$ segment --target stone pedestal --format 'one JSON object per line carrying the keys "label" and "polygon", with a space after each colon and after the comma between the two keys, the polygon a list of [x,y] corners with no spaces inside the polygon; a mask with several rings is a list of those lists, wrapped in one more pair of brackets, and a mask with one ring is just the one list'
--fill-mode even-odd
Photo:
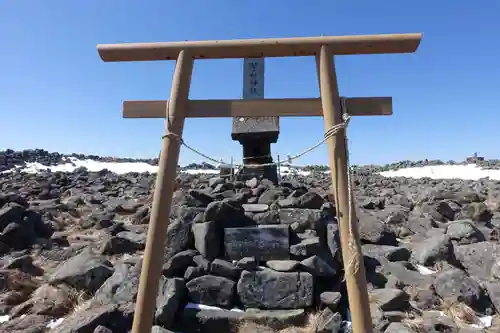
{"label": "stone pedestal", "polygon": [[233,118],[232,135],[232,139],[241,143],[243,150],[243,164],[249,166],[244,166],[237,176],[237,180],[246,180],[254,177],[261,178],[267,178],[276,184],[278,181],[277,167],[274,165],[269,166],[268,163],[273,163],[271,152],[271,143],[276,143],[279,135],[279,117],[264,117],[254,118],[240,117],[238,118]]}

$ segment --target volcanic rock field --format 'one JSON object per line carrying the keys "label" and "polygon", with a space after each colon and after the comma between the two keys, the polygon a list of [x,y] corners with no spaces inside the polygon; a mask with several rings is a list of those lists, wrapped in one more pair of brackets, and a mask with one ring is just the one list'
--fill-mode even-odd
{"label": "volcanic rock field", "polygon": [[[254,332],[349,333],[351,315],[348,306],[335,205],[332,199],[330,175],[314,171],[309,176],[285,175],[278,186],[265,179],[252,179],[245,182],[230,182],[213,174],[190,174],[181,171],[177,177],[157,298],[153,332],[240,332],[255,322]],[[91,172],[81,167],[71,172],[23,172],[19,167],[34,161],[48,166],[64,163],[66,156],[41,150],[17,151],[0,151],[0,322],[0,333],[123,333],[131,330],[151,207],[155,173],[116,174],[106,170]],[[489,180],[385,178],[378,171],[422,165],[422,162],[404,162],[386,166],[355,167],[352,175],[374,328],[376,333],[459,333],[500,332],[500,181]],[[112,162],[135,162],[131,159],[115,159],[72,154],[73,158]],[[497,162],[482,161],[488,168],[496,169]],[[156,160],[141,160],[154,165]]]}

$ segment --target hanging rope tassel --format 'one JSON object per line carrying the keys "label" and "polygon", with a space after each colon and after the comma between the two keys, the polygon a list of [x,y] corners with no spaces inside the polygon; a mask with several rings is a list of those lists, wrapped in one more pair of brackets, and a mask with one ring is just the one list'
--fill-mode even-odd
{"label": "hanging rope tassel", "polygon": [[349,274],[354,275],[358,273],[360,265],[360,261],[363,258],[361,246],[358,241],[358,237],[355,233],[358,221],[352,220],[354,203],[353,200],[353,188],[350,164],[350,154],[348,145],[347,126],[351,118],[347,113],[346,100],[342,98],[342,115],[344,122],[342,127],[344,128],[344,139],[346,154],[347,179],[348,201],[348,226],[349,240],[348,247],[351,257],[348,263],[344,263],[344,267],[345,275]]}

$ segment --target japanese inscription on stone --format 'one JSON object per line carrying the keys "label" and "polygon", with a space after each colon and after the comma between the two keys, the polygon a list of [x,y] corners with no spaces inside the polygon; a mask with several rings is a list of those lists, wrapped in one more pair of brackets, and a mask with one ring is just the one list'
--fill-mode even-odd
{"label": "japanese inscription on stone", "polygon": [[[264,58],[253,58],[251,59],[244,59],[243,76],[243,99],[264,99],[264,68]],[[233,133],[254,133],[279,131],[279,117],[237,117],[233,119]]]}
{"label": "japanese inscription on stone", "polygon": [[282,225],[261,225],[253,227],[231,228],[225,228],[224,233],[224,243],[226,255],[230,260],[238,260],[245,257],[254,257],[259,260],[265,261],[270,260],[284,260],[289,259],[289,231],[288,226]]}
{"label": "japanese inscription on stone", "polygon": [[255,58],[253,59],[244,59],[243,80],[243,99],[264,99],[264,58]]}

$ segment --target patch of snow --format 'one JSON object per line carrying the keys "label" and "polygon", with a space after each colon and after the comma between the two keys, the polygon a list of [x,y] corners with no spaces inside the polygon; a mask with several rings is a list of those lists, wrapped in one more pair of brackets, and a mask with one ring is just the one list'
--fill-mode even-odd
{"label": "patch of snow", "polygon": [[46,327],[50,329],[53,329],[60,325],[64,320],[64,318],[59,318],[57,319],[53,319],[48,323]]}
{"label": "patch of snow", "polygon": [[[24,166],[17,166],[14,168],[1,173],[9,173],[18,170],[29,173],[36,173],[49,170],[53,172],[73,172],[75,169],[83,167],[92,172],[97,172],[106,169],[117,174],[124,174],[130,172],[136,172],[141,173],[146,172],[153,173],[157,172],[158,166],[154,166],[144,162],[106,162],[90,160],[91,159],[81,160],[74,157],[63,158],[66,163],[52,166],[47,166],[37,162],[32,162],[28,163]],[[301,171],[299,167],[281,166],[280,170],[282,174],[296,174],[306,176],[311,173],[307,171]],[[219,168],[214,169],[199,169],[183,170],[182,172],[195,175],[200,174],[219,174],[220,172]]]}
{"label": "patch of snow", "polygon": [[[479,322],[475,324],[470,324],[466,326],[473,328],[483,329],[491,327],[493,319],[493,317],[488,315],[484,316],[478,316],[478,320]],[[439,317],[440,316],[446,317],[446,313],[442,311],[436,310],[427,311],[436,313]]]}
{"label": "patch of snow", "polygon": [[220,170],[210,169],[202,169],[198,170],[183,170],[182,172],[190,174],[219,174],[220,172]]}
{"label": "patch of snow", "polygon": [[411,243],[411,239],[407,238],[402,238],[404,239],[398,238],[395,239],[400,243]]}
{"label": "patch of snow", "polygon": [[[92,172],[97,172],[106,169],[117,174],[124,174],[130,172],[144,173],[142,172],[156,173],[159,167],[143,162],[105,162],[90,160],[81,160],[74,157],[64,158],[65,163],[53,166],[46,166],[36,162],[28,163],[24,166],[18,166],[10,170],[4,171],[1,173],[8,173],[17,170],[23,171],[29,173],[36,173],[48,170],[55,172],[71,172],[78,168],[83,167]],[[483,178],[489,178],[495,180],[500,180],[500,170],[483,169],[475,164],[470,164],[466,165],[451,165],[429,166],[417,167],[381,172],[379,174],[385,177],[431,178],[434,179],[458,179],[477,180]],[[298,175],[307,176],[312,173],[309,171],[304,171],[300,166],[293,166],[281,165],[279,169],[282,175]],[[194,169],[192,170],[183,170],[184,173],[196,175],[199,174],[220,174],[220,169]],[[323,173],[327,174],[331,171],[324,171]]]}
{"label": "patch of snow", "polygon": [[244,310],[237,308],[233,308],[231,309],[230,310],[230,311],[239,312],[246,312]]}
{"label": "patch of snow", "polygon": [[491,316],[481,316],[483,317],[479,317],[479,323],[470,325],[470,326],[474,328],[483,329],[491,327],[493,319],[493,317]]}
{"label": "patch of snow", "polygon": [[107,168],[108,170],[118,174],[123,174],[129,172],[156,172],[158,166],[153,166],[143,162],[105,162],[90,160],[81,160],[72,157],[68,159],[71,162],[52,166],[46,166],[37,162],[29,163],[23,168],[21,170],[28,173],[36,173],[47,169],[53,172],[61,171],[62,172],[71,172],[78,168],[84,167],[93,173]]}
{"label": "patch of snow", "polygon": [[417,264],[416,263],[415,267],[420,274],[425,275],[431,275],[437,273],[437,271],[434,271],[424,266]]}
{"label": "patch of snow", "polygon": [[352,321],[350,309],[348,308],[346,312],[346,320],[342,321],[343,327],[343,332],[352,332]]}
{"label": "patch of snow", "polygon": [[207,310],[222,310],[222,308],[214,306],[210,306],[202,304],[192,303],[187,303],[185,307],[187,309]]}
{"label": "patch of snow", "polygon": [[[187,309],[207,310],[218,310],[222,311],[227,310],[216,306],[211,306],[202,304],[192,303],[187,303],[185,307]],[[230,309],[230,311],[239,312],[244,312],[243,310],[236,308],[232,308],[234,309]]]}
{"label": "patch of snow", "polygon": [[311,174],[311,172],[307,171],[303,171],[298,168],[294,167],[284,166],[280,166],[280,173],[283,175],[287,175],[292,174],[292,175],[296,174],[298,175],[307,176]]}
{"label": "patch of snow", "polygon": [[489,178],[493,180],[500,180],[500,170],[483,169],[475,164],[469,164],[465,165],[451,165],[429,166],[407,168],[382,172],[379,174],[385,177],[403,177],[412,178],[451,179],[477,180],[483,178]]}
{"label": "patch of snow", "polygon": [[[37,162],[32,162],[28,163],[23,167],[18,166],[12,169],[2,172],[7,173],[17,170],[29,173],[36,173],[48,170],[55,172],[73,172],[75,169],[83,167],[92,172],[97,172],[106,169],[117,174],[124,174],[130,172],[144,173],[142,172],[156,173],[159,166],[154,166],[144,162],[105,162],[90,160],[80,160],[73,157],[65,159],[68,163],[65,163],[53,166],[47,166]],[[193,174],[219,174],[220,170],[210,169],[201,169],[199,170],[186,170],[182,172]]]}
{"label": "patch of snow", "polygon": [[0,323],[2,323],[6,322],[10,320],[10,316],[8,315],[0,315]]}

